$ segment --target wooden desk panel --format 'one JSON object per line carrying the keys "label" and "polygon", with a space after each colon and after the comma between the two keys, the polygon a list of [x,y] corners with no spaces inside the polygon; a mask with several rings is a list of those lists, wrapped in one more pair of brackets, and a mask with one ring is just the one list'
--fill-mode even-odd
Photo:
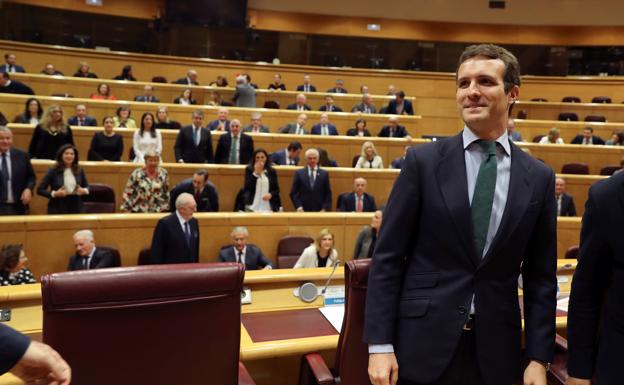
{"label": "wooden desk panel", "polygon": [[605,116],[608,122],[624,122],[624,105],[618,103],[612,104],[576,103],[548,102],[537,102],[521,101],[516,103],[513,111],[518,111],[523,110],[527,112],[527,118],[534,120],[558,120],[558,114],[565,112],[572,112],[577,114],[580,121],[584,120],[587,115],[601,115]]}
{"label": "wooden desk panel", "polygon": [[584,127],[592,127],[594,130],[594,134],[605,140],[610,139],[614,131],[620,131],[624,130],[624,124],[609,122],[605,123],[599,122],[586,122],[580,121],[576,122],[570,121],[557,121],[555,117],[555,120],[515,119],[516,129],[522,136],[525,141],[530,143],[538,135],[546,135],[552,127],[557,127],[560,131],[561,138],[569,145],[576,135],[582,134]]}
{"label": "wooden desk panel", "polygon": [[548,144],[541,144],[521,142],[517,144],[522,148],[530,150],[531,155],[543,161],[552,168],[556,172],[561,172],[563,165],[567,163],[579,162],[586,163],[589,167],[589,171],[592,176],[600,176],[601,168],[608,165],[619,165],[621,159],[624,155],[624,147],[620,146],[592,146],[574,145],[566,144],[562,145]]}

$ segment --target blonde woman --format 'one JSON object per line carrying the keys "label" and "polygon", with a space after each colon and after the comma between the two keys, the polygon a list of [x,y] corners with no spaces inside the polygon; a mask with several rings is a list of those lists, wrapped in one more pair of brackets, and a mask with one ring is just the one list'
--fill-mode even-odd
{"label": "blonde woman", "polygon": [[334,246],[334,235],[326,228],[320,231],[314,243],[309,246],[304,250],[293,268],[333,267],[338,261],[338,253]]}
{"label": "blonde woman", "polygon": [[369,141],[363,143],[362,147],[361,154],[354,168],[364,168],[379,169],[383,169],[383,161],[381,157],[377,154],[376,149],[373,143]]}
{"label": "blonde woman", "polygon": [[548,135],[545,136],[540,139],[539,144],[564,144],[563,140],[560,136],[560,132],[558,128],[554,127],[549,130]]}
{"label": "blonde woman", "polygon": [[49,106],[42,118],[40,123],[35,127],[28,150],[29,156],[33,159],[47,159],[54,160],[57,152],[60,147],[66,144],[74,144],[72,132],[70,127],[64,119],[62,109],[57,103]]}

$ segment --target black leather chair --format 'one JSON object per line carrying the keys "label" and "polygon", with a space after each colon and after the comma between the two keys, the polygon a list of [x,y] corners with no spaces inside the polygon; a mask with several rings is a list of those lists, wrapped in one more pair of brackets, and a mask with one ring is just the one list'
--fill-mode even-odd
{"label": "black leather chair", "polygon": [[567,163],[562,166],[562,168],[561,173],[566,174],[588,175],[589,173],[589,169],[588,165],[584,163],[573,162],[571,163]]}
{"label": "black leather chair", "polygon": [[566,96],[562,98],[562,102],[571,103],[581,103],[581,99],[579,97],[575,96]]}
{"label": "black leather chair", "polygon": [[573,259],[577,260],[579,255],[579,246],[577,245],[573,246],[572,246],[567,249],[564,256],[564,259]]}
{"label": "black leather chair", "polygon": [[575,113],[560,113],[558,116],[558,120],[561,121],[578,121],[579,119],[577,114]]}
{"label": "black leather chair", "polygon": [[89,186],[89,194],[82,197],[83,201],[83,205],[86,213],[115,213],[115,192],[112,187],[106,184],[92,183]]}
{"label": "black leather chair", "polygon": [[612,99],[610,97],[604,96],[597,96],[592,98],[591,103],[612,103]]}
{"label": "black leather chair", "polygon": [[111,254],[113,261],[112,266],[109,267],[120,267],[121,265],[121,260],[120,253],[118,249],[110,246],[102,246],[98,245],[97,248],[103,250],[107,251]]}
{"label": "black leather chair", "polygon": [[618,165],[605,165],[607,166],[603,166],[600,171],[600,175],[614,175],[612,174],[616,172],[614,171],[620,170],[622,167]]}
{"label": "black leather chair", "polygon": [[587,115],[584,119],[584,121],[589,122],[606,122],[607,120],[605,116],[601,115]]}

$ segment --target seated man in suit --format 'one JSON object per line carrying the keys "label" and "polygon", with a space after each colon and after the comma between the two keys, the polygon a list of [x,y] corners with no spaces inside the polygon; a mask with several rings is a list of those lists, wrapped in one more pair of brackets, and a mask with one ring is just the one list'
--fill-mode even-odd
{"label": "seated man in suit", "polygon": [[74,234],[73,239],[76,251],[76,254],[70,257],[67,270],[71,271],[78,270],[85,270],[99,268],[105,268],[114,266],[113,256],[106,250],[96,248],[93,233],[91,230],[80,230]]}
{"label": "seated man in suit", "polygon": [[62,72],[55,69],[54,65],[50,63],[46,63],[44,67],[41,72],[41,74],[53,76],[63,76],[63,74]]}
{"label": "seated man in suit", "polygon": [[299,162],[299,155],[302,150],[302,146],[300,142],[296,141],[292,141],[286,149],[277,151],[270,155],[270,161],[275,165],[286,165],[297,166]]}
{"label": "seated man in suit", "polygon": [[198,75],[196,71],[192,69],[191,69],[187,71],[186,77],[181,78],[173,82],[174,84],[193,85],[199,85],[198,81],[197,80]]}
{"label": "seated man in suit", "polygon": [[135,97],[134,100],[140,102],[149,102],[158,103],[159,99],[153,95],[153,90],[154,92],[153,86],[148,84],[144,86],[144,93]]}
{"label": "seated man in suit", "polygon": [[209,172],[203,168],[194,172],[192,178],[186,179],[177,184],[170,192],[170,202],[169,207],[175,207],[175,202],[180,194],[185,193],[193,195],[196,203],[198,212],[219,212],[219,205],[218,192],[214,184],[209,179]]}
{"label": "seated man in suit", "polygon": [[295,123],[289,123],[280,129],[280,133],[288,134],[303,135],[309,134],[308,133],[304,126],[307,120],[307,115],[303,113],[299,114]]}
{"label": "seated man in suit", "polygon": [[247,126],[244,128],[243,132],[260,133],[269,133],[270,131],[269,127],[266,126],[262,124],[262,114],[259,112],[253,112],[251,115],[251,123]]}
{"label": "seated man in suit", "polygon": [[174,147],[175,158],[178,163],[212,163],[214,160],[213,155],[211,133],[208,128],[202,127],[204,115],[202,110],[195,110],[192,116],[193,123],[180,129],[178,133]]}
{"label": "seated man in suit", "polygon": [[230,123],[230,131],[221,135],[219,138],[215,155],[215,161],[219,164],[241,164],[246,165],[251,159],[254,149],[253,139],[248,135],[242,132],[241,131],[241,122],[237,119],[233,119]]}
{"label": "seated man in suit", "polygon": [[218,118],[212,121],[208,124],[208,128],[212,131],[230,131],[230,122],[228,119],[229,112],[227,108],[218,108]]}
{"label": "seated man in suit", "polygon": [[164,217],[159,220],[154,231],[151,245],[150,264],[160,264],[187,263],[198,262],[199,256],[199,246],[200,238],[198,220],[192,217],[197,208],[193,195],[186,193],[181,193],[177,198],[175,202],[175,211],[169,215]]}
{"label": "seated man in suit", "polygon": [[377,112],[375,107],[372,101],[372,98],[370,94],[366,93],[362,95],[362,102],[361,102],[357,104],[352,108],[351,112],[359,112],[367,114],[373,114]]}
{"label": "seated man in suit", "polygon": [[75,107],[75,115],[68,119],[68,124],[71,126],[97,126],[97,122],[95,118],[87,114],[87,108],[85,104],[77,104]]}
{"label": "seated man in suit", "polygon": [[296,90],[302,92],[316,92],[316,88],[315,86],[311,84],[311,80],[310,75],[305,74],[303,80],[303,84],[298,86]]}
{"label": "seated man in suit", "polygon": [[293,177],[293,181],[290,196],[294,206],[298,212],[311,212],[318,211],[323,212],[331,210],[331,206],[332,194],[329,179],[329,173],[319,167],[319,153],[317,149],[311,148],[305,152],[307,164],[304,168],[296,171]]}
{"label": "seated man in suit", "polygon": [[509,118],[508,120],[507,127],[508,136],[510,137],[512,141],[517,142],[522,142],[523,140],[521,135],[515,128],[515,122],[513,118]]}
{"label": "seated man in suit", "polygon": [[26,214],[28,206],[32,198],[32,194],[35,184],[35,174],[29,157],[27,153],[19,149],[13,148],[13,135],[10,129],[4,126],[0,126],[0,215],[21,215]]}
{"label": "seated man in suit", "polygon": [[322,135],[326,136],[333,135],[339,135],[335,125],[331,124],[329,121],[329,117],[327,113],[323,113],[320,117],[319,123],[313,126],[311,130],[311,135]]}
{"label": "seated man in suit", "polygon": [[412,105],[411,101],[405,99],[405,93],[402,91],[398,91],[395,95],[395,100],[389,102],[386,112],[387,114],[408,115],[414,115],[413,105]]}
{"label": "seated man in suit", "polygon": [[34,95],[34,91],[28,86],[20,82],[15,80],[11,80],[9,75],[7,72],[3,72],[0,77],[0,93],[19,94]]}
{"label": "seated man in suit", "polygon": [[555,183],[555,196],[557,203],[557,216],[576,216],[576,211],[574,202],[573,197],[565,193],[565,180],[562,178],[556,178]]}
{"label": "seated man in suit", "polygon": [[391,168],[397,169],[401,169],[405,160],[405,158],[407,154],[408,149],[412,146],[409,145],[407,146],[405,146],[403,155],[401,157],[397,158],[394,159],[391,163]]}
{"label": "seated man in suit", "polygon": [[331,88],[326,91],[329,93],[342,93],[347,94],[348,92],[344,87],[344,81],[341,79],[337,79],[335,83],[335,87]]}
{"label": "seated man in suit", "polygon": [[311,110],[310,106],[306,104],[306,96],[301,93],[296,95],[296,102],[288,105],[287,108],[288,110],[307,111]]}
{"label": "seated man in suit", "polygon": [[571,143],[571,144],[594,145],[604,145],[605,141],[600,137],[593,134],[594,130],[592,126],[588,126],[583,129],[583,133],[575,136]]}
{"label": "seated man in suit", "polygon": [[378,232],[381,226],[383,218],[383,210],[376,210],[371,221],[371,224],[364,226],[357,236],[353,255],[353,259],[372,258],[373,250],[374,250]]}
{"label": "seated man in suit", "polygon": [[379,137],[393,137],[397,138],[407,137],[408,135],[407,131],[404,126],[398,124],[398,119],[395,115],[389,118],[389,124],[383,127],[378,134]]}
{"label": "seated man in suit", "polygon": [[4,56],[5,60],[5,64],[0,67],[0,72],[15,73],[25,73],[25,69],[21,66],[16,64],[16,58],[15,54],[11,53],[6,53]]}
{"label": "seated man in suit", "polygon": [[339,107],[334,104],[333,96],[329,95],[325,95],[324,99],[325,103],[319,108],[319,111],[330,112],[343,112],[343,110]]}
{"label": "seated man in suit", "polygon": [[377,208],[374,197],[366,192],[367,183],[366,179],[362,177],[359,177],[354,179],[353,192],[341,194],[337,211],[346,212],[373,212],[377,210]]}
{"label": "seated man in suit", "polygon": [[263,253],[260,248],[252,244],[247,243],[249,235],[248,231],[246,227],[239,226],[234,228],[231,233],[232,246],[223,247],[219,253],[219,262],[235,262],[244,264],[246,270],[272,269],[271,263]]}

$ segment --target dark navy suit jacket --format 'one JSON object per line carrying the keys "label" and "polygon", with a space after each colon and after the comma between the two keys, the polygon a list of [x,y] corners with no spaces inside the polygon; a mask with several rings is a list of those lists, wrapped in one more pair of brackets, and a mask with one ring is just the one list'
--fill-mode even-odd
{"label": "dark navy suit jacket", "polygon": [[[315,124],[311,129],[311,134],[314,135],[321,135],[321,124]],[[339,135],[335,125],[331,124],[327,124],[328,131],[329,135]]]}
{"label": "dark navy suit jacket", "polygon": [[[346,193],[341,196],[340,203],[338,207],[337,206],[337,211],[348,212],[356,212],[355,193],[353,192],[349,193]],[[367,193],[363,193],[363,212],[373,212],[377,210],[377,208],[374,197]]]}
{"label": "dark navy suit jacket", "polygon": [[303,207],[304,211],[319,211],[323,209],[330,212],[332,205],[332,194],[330,185],[328,172],[320,168],[317,168],[314,186],[311,186],[308,171],[308,166],[296,171],[293,177],[293,182],[290,195],[292,201],[295,208]]}
{"label": "dark navy suit jacket", "polygon": [[150,264],[165,264],[198,262],[199,256],[199,229],[197,219],[193,218],[189,221],[189,225],[191,236],[190,247],[185,237],[184,231],[175,212],[160,219],[157,224],[153,234],[151,247]]}
{"label": "dark navy suit jacket", "polygon": [[[268,265],[271,266],[271,263],[268,259],[262,252],[260,248],[252,244],[246,244],[245,261],[245,270],[258,270],[263,268]],[[220,250],[219,255],[219,262],[237,262],[237,257],[234,251],[234,246],[225,246]]]}
{"label": "dark navy suit jacket", "polygon": [[[94,117],[88,116],[86,116],[84,122],[83,126],[98,126],[97,121]],[[68,124],[71,126],[77,126],[79,125],[77,116],[73,116],[68,119]]]}

